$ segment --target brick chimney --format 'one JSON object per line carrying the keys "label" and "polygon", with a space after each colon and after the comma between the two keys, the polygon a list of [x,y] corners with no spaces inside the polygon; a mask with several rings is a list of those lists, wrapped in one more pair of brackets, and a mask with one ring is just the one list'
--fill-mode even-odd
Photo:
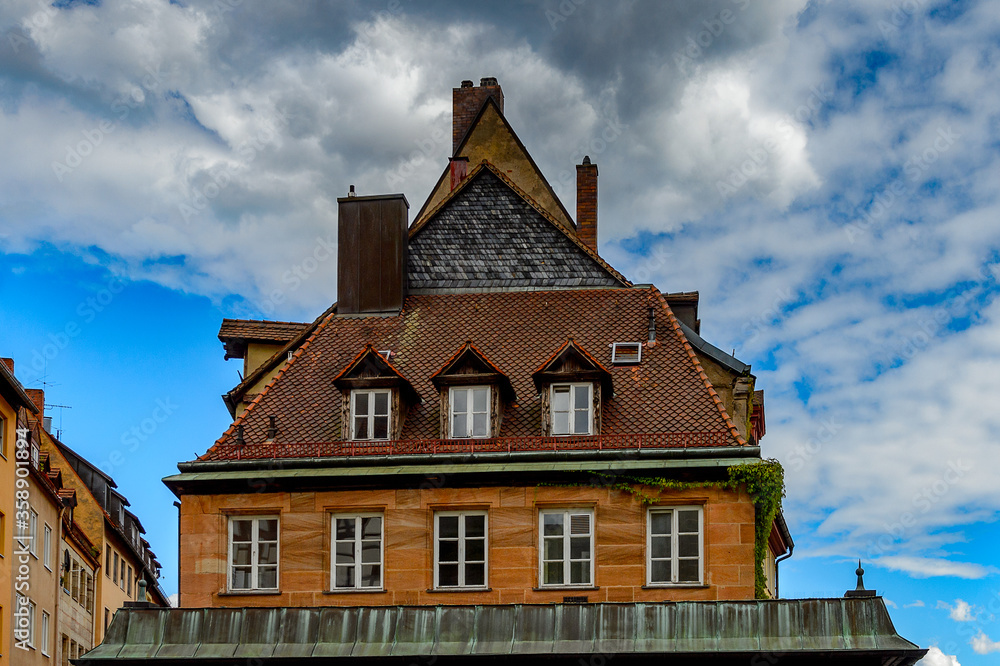
{"label": "brick chimney", "polygon": [[597,191],[598,169],[596,164],[592,164],[589,156],[585,156],[581,164],[577,166],[577,212],[576,221],[578,238],[597,252]]}
{"label": "brick chimney", "polygon": [[15,373],[14,372],[14,362],[13,358],[0,357],[0,361],[7,367],[11,374]]}
{"label": "brick chimney", "polygon": [[408,202],[403,194],[394,194],[357,197],[352,184],[350,196],[338,199],[338,315],[392,316],[398,314],[405,298],[408,230]]}
{"label": "brick chimney", "polygon": [[34,389],[26,388],[25,392],[35,405],[38,410],[37,419],[42,422],[44,418],[44,406],[45,402],[44,389]]}
{"label": "brick chimney", "polygon": [[504,106],[502,90],[496,78],[492,77],[481,78],[480,87],[474,87],[471,80],[462,80],[461,88],[453,88],[453,156],[471,124],[488,98],[494,98],[502,114]]}
{"label": "brick chimney", "polygon": [[452,157],[450,160],[450,189],[453,190],[466,178],[468,169],[468,157]]}

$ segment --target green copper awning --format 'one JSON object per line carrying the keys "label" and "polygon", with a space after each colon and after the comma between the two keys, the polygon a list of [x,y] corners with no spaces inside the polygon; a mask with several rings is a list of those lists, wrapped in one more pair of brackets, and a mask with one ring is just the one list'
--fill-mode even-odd
{"label": "green copper awning", "polygon": [[881,598],[849,599],[824,599],[708,602],[475,606],[418,606],[295,608],[124,609],[117,612],[102,644],[73,663],[87,666],[115,660],[235,663],[329,659],[387,659],[395,661],[418,657],[511,659],[564,658],[597,655],[622,657],[622,662],[653,657],[699,658],[700,663],[751,663],[745,660],[761,655],[774,658],[760,663],[863,663],[906,666],[915,663],[925,652],[897,635]]}

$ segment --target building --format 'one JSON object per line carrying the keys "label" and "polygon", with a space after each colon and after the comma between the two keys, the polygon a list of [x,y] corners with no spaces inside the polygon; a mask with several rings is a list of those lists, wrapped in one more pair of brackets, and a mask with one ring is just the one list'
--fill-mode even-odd
{"label": "building", "polygon": [[[145,531],[137,517],[128,508],[128,500],[118,491],[116,482],[92,463],[42,428],[40,445],[42,451],[49,456],[53,464],[65,471],[63,477],[64,483],[76,493],[75,521],[94,549],[92,556],[98,560],[93,609],[93,644],[81,647],[81,653],[101,641],[114,613],[128,602],[148,601],[156,605],[170,606],[166,596],[158,584],[160,566],[144,535]],[[146,581],[147,599],[138,599],[138,580]]]}
{"label": "building", "polygon": [[778,600],[778,564],[794,547],[779,509],[783,486],[780,466],[763,458],[764,400],[749,366],[700,338],[697,293],[673,294],[630,282],[598,255],[597,166],[585,157],[577,167],[577,212],[573,220],[503,115],[503,92],[494,78],[454,89],[453,156],[410,226],[408,201],[402,194],[339,198],[338,301],[311,324],[225,320],[219,334],[228,356],[244,359],[245,381],[224,396],[235,422],[204,454],[164,480],[180,501],[180,609],[154,611],[134,604],[116,618],[104,643],[78,663],[154,657],[171,661],[364,657],[378,660],[543,659],[569,663],[588,655],[614,655],[624,663],[664,657],[708,663],[914,663],[924,652],[897,635],[882,601],[863,590],[847,599]]}
{"label": "building", "polygon": [[[13,375],[14,360],[5,358],[0,369],[0,419],[3,504],[0,508],[0,561],[3,593],[0,604],[3,632],[0,638],[3,664],[68,664],[101,641],[115,611],[138,598],[138,580],[144,580],[148,590],[142,601],[168,605],[156,581],[160,567],[144,538],[141,523],[127,508],[127,500],[115,490],[114,482],[52,435],[45,413],[44,391],[23,388]],[[102,552],[113,565],[102,567]],[[101,494],[99,502],[91,487]]]}
{"label": "building", "polygon": [[[27,501],[22,509],[18,508],[16,498],[17,463],[16,458],[18,438],[24,438],[25,432],[19,433],[19,417],[22,409],[33,413],[37,411],[34,404],[14,375],[14,364],[12,359],[4,358],[0,360],[0,480],[0,572],[0,666],[7,666],[13,663],[15,616],[17,593],[16,587],[20,557],[24,556],[26,567],[32,564],[30,557],[14,552],[22,549],[15,543],[17,511],[22,510],[28,513]],[[24,613],[27,627],[29,610],[26,606]],[[30,483],[26,477],[23,485]]]}

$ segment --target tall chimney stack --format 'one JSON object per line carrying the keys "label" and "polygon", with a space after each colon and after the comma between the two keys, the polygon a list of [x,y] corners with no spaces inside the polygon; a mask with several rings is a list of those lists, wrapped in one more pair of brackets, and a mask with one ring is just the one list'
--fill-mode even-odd
{"label": "tall chimney stack", "polygon": [[472,80],[462,80],[461,88],[453,88],[453,148],[452,155],[454,155],[466,133],[485,102],[490,98],[494,99],[502,114],[504,106],[504,100],[501,88],[495,77],[486,77],[481,79],[479,87],[474,87]]}
{"label": "tall chimney stack", "polygon": [[25,392],[35,405],[38,411],[37,418],[39,421],[44,422],[44,412],[45,398],[43,389],[34,389],[26,388]]}
{"label": "tall chimney stack", "polygon": [[405,297],[408,229],[408,202],[403,194],[357,196],[352,192],[351,196],[338,198],[338,315],[392,316],[400,312]]}
{"label": "tall chimney stack", "polygon": [[577,166],[577,212],[576,221],[578,238],[597,252],[597,191],[598,169],[596,164],[592,164],[589,156],[585,156],[581,164]]}

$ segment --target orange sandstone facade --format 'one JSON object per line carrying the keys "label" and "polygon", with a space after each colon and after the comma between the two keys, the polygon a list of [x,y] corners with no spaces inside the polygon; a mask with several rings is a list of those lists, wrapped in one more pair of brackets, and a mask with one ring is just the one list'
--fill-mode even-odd
{"label": "orange sandstone facade", "polygon": [[[658,504],[647,506],[631,493],[602,487],[506,486],[482,488],[417,488],[203,495],[183,495],[180,513],[181,607],[244,606],[304,607],[329,606],[544,603],[562,602],[566,596],[585,597],[588,602],[754,599],[754,506],[745,491],[709,487],[661,493]],[[540,589],[539,512],[554,508],[591,509],[594,516],[594,585]],[[702,554],[702,580],[699,584],[656,586],[647,585],[648,511],[672,506],[700,507],[703,513]],[[434,512],[480,510],[487,514],[487,590],[451,591],[434,589]],[[331,592],[333,515],[354,513],[384,515],[383,549],[384,567],[383,586],[374,592]],[[280,522],[278,590],[259,592],[230,592],[227,585],[229,520],[236,516],[277,516]]]}

